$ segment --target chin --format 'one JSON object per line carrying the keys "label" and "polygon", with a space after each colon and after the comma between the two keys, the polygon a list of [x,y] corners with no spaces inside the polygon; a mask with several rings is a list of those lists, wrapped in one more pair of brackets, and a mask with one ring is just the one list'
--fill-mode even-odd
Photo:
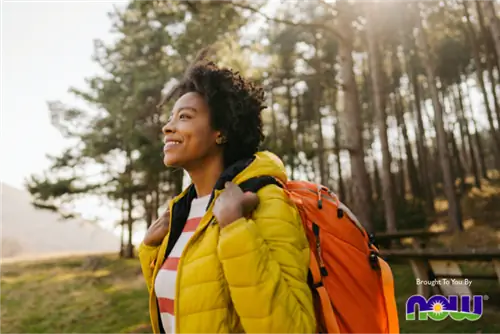
{"label": "chin", "polygon": [[168,167],[179,167],[178,162],[174,159],[166,157],[164,157],[163,161],[165,166]]}
{"label": "chin", "polygon": [[178,156],[173,154],[166,154],[163,159],[163,162],[166,167],[183,168],[184,164],[184,160],[186,160]]}

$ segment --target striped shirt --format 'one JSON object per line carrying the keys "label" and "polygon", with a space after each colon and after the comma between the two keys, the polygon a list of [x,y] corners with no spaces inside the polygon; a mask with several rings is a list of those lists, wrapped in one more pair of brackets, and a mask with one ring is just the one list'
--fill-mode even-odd
{"label": "striped shirt", "polygon": [[161,320],[164,329],[166,333],[175,333],[174,301],[176,288],[177,267],[183,250],[199,224],[201,219],[205,213],[210,197],[209,195],[203,197],[193,199],[191,205],[189,216],[184,228],[179,238],[173,248],[169,256],[165,261],[159,271],[155,281],[155,291],[158,302]]}

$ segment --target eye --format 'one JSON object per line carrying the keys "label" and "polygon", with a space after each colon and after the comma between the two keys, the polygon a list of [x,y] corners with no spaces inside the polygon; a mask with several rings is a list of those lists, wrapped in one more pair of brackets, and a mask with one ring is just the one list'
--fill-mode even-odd
{"label": "eye", "polygon": [[182,113],[179,115],[179,119],[189,119],[192,117],[186,113]]}

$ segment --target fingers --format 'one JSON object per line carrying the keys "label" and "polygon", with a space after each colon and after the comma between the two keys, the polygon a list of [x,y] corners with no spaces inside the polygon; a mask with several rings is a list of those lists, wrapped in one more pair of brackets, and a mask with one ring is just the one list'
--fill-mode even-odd
{"label": "fingers", "polygon": [[249,192],[245,192],[244,195],[244,199],[245,203],[257,203],[259,202],[259,198],[255,193]]}
{"label": "fingers", "polygon": [[242,192],[239,186],[232,182],[229,182],[229,181],[225,183],[225,190],[232,192],[234,191],[239,192],[237,191]]}
{"label": "fingers", "polygon": [[247,192],[245,194],[244,192],[243,202],[242,204],[246,212],[251,211],[255,209],[258,206],[259,202],[259,198],[255,193]]}

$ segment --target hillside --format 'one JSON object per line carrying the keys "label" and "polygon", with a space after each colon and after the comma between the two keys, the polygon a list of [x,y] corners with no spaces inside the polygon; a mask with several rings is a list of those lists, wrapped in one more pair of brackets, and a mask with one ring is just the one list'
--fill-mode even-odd
{"label": "hillside", "polygon": [[36,209],[31,203],[31,198],[29,193],[2,183],[1,188],[2,192],[1,196],[2,206],[1,214],[2,230],[2,258],[35,257],[65,253],[119,252],[120,240],[117,236],[94,223],[76,219],[62,220],[58,214],[45,210]]}
{"label": "hillside", "polygon": [[[69,333],[146,333],[151,331],[149,325],[147,291],[141,275],[137,260],[123,260],[111,255],[96,257],[76,257],[55,261],[44,261],[6,265],[2,266],[1,333]],[[477,322],[458,322],[448,319],[440,322],[426,321],[408,322],[404,320],[404,310],[406,299],[415,292],[415,283],[409,266],[396,264],[393,268],[396,281],[396,292],[400,315],[401,332],[424,333],[451,333],[455,332],[470,333],[489,333],[500,332],[500,324],[497,320],[500,315],[500,306],[498,302],[498,283],[494,282],[474,284],[474,293],[489,293],[492,298],[491,303],[486,304],[483,317]]]}

